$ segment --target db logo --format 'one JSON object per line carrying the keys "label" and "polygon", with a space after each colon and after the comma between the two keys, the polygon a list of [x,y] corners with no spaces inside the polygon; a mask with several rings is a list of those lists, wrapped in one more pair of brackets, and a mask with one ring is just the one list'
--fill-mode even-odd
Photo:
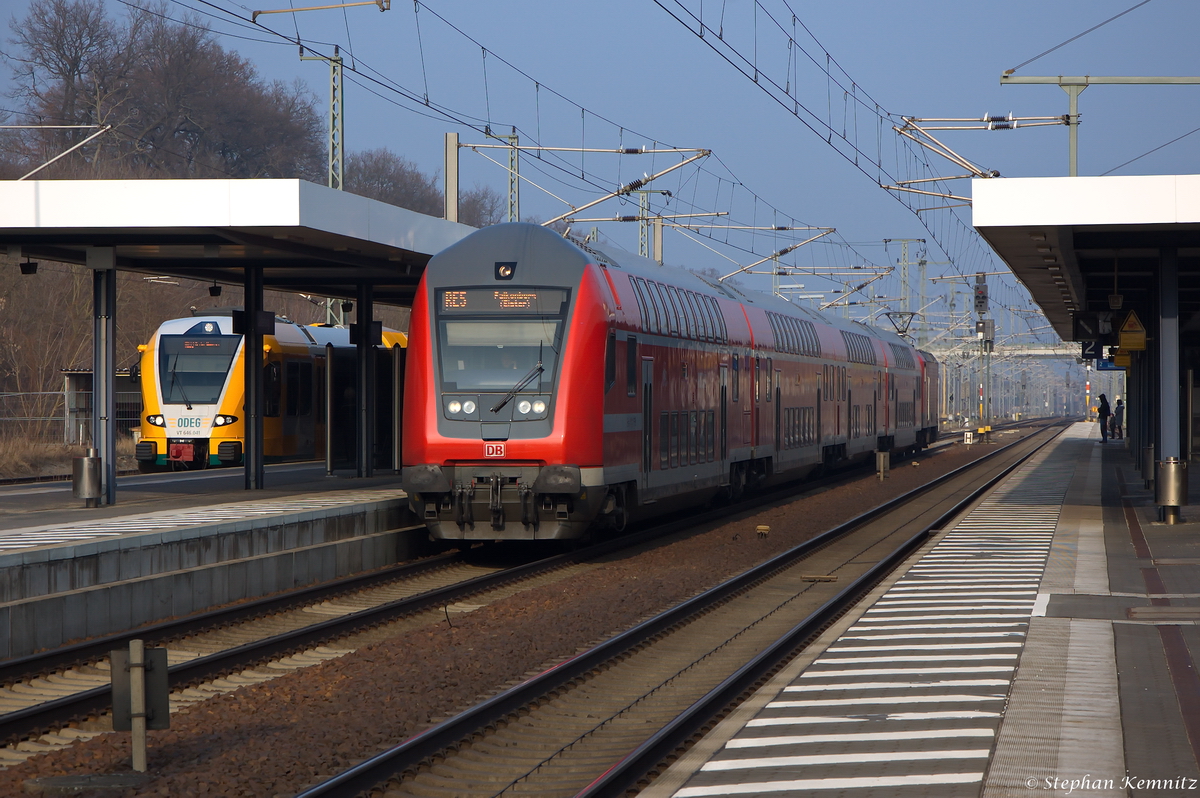
{"label": "db logo", "polygon": [[485,457],[501,458],[505,457],[505,443],[485,443]]}

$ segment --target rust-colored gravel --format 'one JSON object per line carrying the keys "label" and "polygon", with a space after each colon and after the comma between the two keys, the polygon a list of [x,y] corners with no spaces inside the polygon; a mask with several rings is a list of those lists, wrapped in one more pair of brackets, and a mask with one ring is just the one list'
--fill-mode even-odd
{"label": "rust-colored gravel", "polygon": [[[454,628],[443,622],[358,651],[342,658],[217,697],[172,717],[172,729],[150,733],[150,770],[155,780],[135,794],[181,798],[192,796],[288,796],[408,737],[432,721],[445,717],[546,663],[570,655],[591,642],[622,629],[865,510],[993,450],[983,446],[967,448],[957,444],[893,467],[891,478],[881,484],[871,474],[800,501],[746,513],[687,538],[600,567],[572,580],[531,589],[454,619]],[[23,781],[36,776],[129,771],[130,740],[127,734],[114,732],[0,772],[0,796],[20,795]],[[771,535],[764,540],[753,533],[756,524],[771,524]]]}

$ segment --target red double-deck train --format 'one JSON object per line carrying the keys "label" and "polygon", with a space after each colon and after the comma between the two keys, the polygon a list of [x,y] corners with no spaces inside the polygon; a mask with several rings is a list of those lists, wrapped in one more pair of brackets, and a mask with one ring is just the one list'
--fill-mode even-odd
{"label": "red double-deck train", "polygon": [[817,468],[870,456],[872,452],[920,449],[937,438],[938,363],[893,333],[806,309],[780,297],[749,292],[627,253],[600,251],[533,224],[513,223],[481,229],[431,259],[413,302],[404,396],[403,485],[434,538],[450,540],[530,540],[582,538],[597,520],[620,529],[629,521],[725,495],[736,498],[749,488],[803,476]]}

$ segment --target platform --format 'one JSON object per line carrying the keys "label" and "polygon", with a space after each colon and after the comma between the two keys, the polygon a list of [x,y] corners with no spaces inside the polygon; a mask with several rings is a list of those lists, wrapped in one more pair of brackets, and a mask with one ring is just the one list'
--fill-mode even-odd
{"label": "platform", "polygon": [[1156,524],[1152,493],[1144,490],[1122,441],[1100,444],[1096,424],[1077,424],[1007,479],[861,604],[706,736],[640,795],[645,798],[757,795],[847,796],[853,798],[937,796],[1008,798],[1038,796],[1173,796],[1200,792],[1200,681],[1194,665],[1200,642],[1200,509],[1184,508],[1184,525]]}
{"label": "platform", "polygon": [[312,465],[274,466],[269,473],[276,487],[247,500],[239,471],[205,471],[179,478],[164,474],[129,477],[123,503],[89,510],[71,497],[69,486],[19,486],[0,491],[7,509],[0,517],[0,658],[21,656],[76,640],[124,631],[140,625],[388,565],[418,555],[426,535],[404,531],[413,526],[407,498],[394,476],[369,480],[326,478],[323,467]]}

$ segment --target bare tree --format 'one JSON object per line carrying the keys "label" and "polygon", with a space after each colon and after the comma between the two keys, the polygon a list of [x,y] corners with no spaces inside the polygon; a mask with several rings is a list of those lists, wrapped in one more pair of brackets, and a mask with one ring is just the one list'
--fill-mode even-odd
{"label": "bare tree", "polygon": [[[47,124],[112,125],[114,130],[47,169],[45,177],[318,177],[321,171],[321,123],[311,94],[300,84],[264,83],[248,60],[223,49],[200,19],[185,18],[182,24],[167,19],[160,6],[132,9],[124,22],[110,19],[101,0],[34,0],[25,18],[11,21],[10,47],[1,54],[11,66],[16,87],[13,94],[29,117]],[[81,140],[89,131],[39,131],[10,134],[6,142],[19,163],[38,165]]]}

